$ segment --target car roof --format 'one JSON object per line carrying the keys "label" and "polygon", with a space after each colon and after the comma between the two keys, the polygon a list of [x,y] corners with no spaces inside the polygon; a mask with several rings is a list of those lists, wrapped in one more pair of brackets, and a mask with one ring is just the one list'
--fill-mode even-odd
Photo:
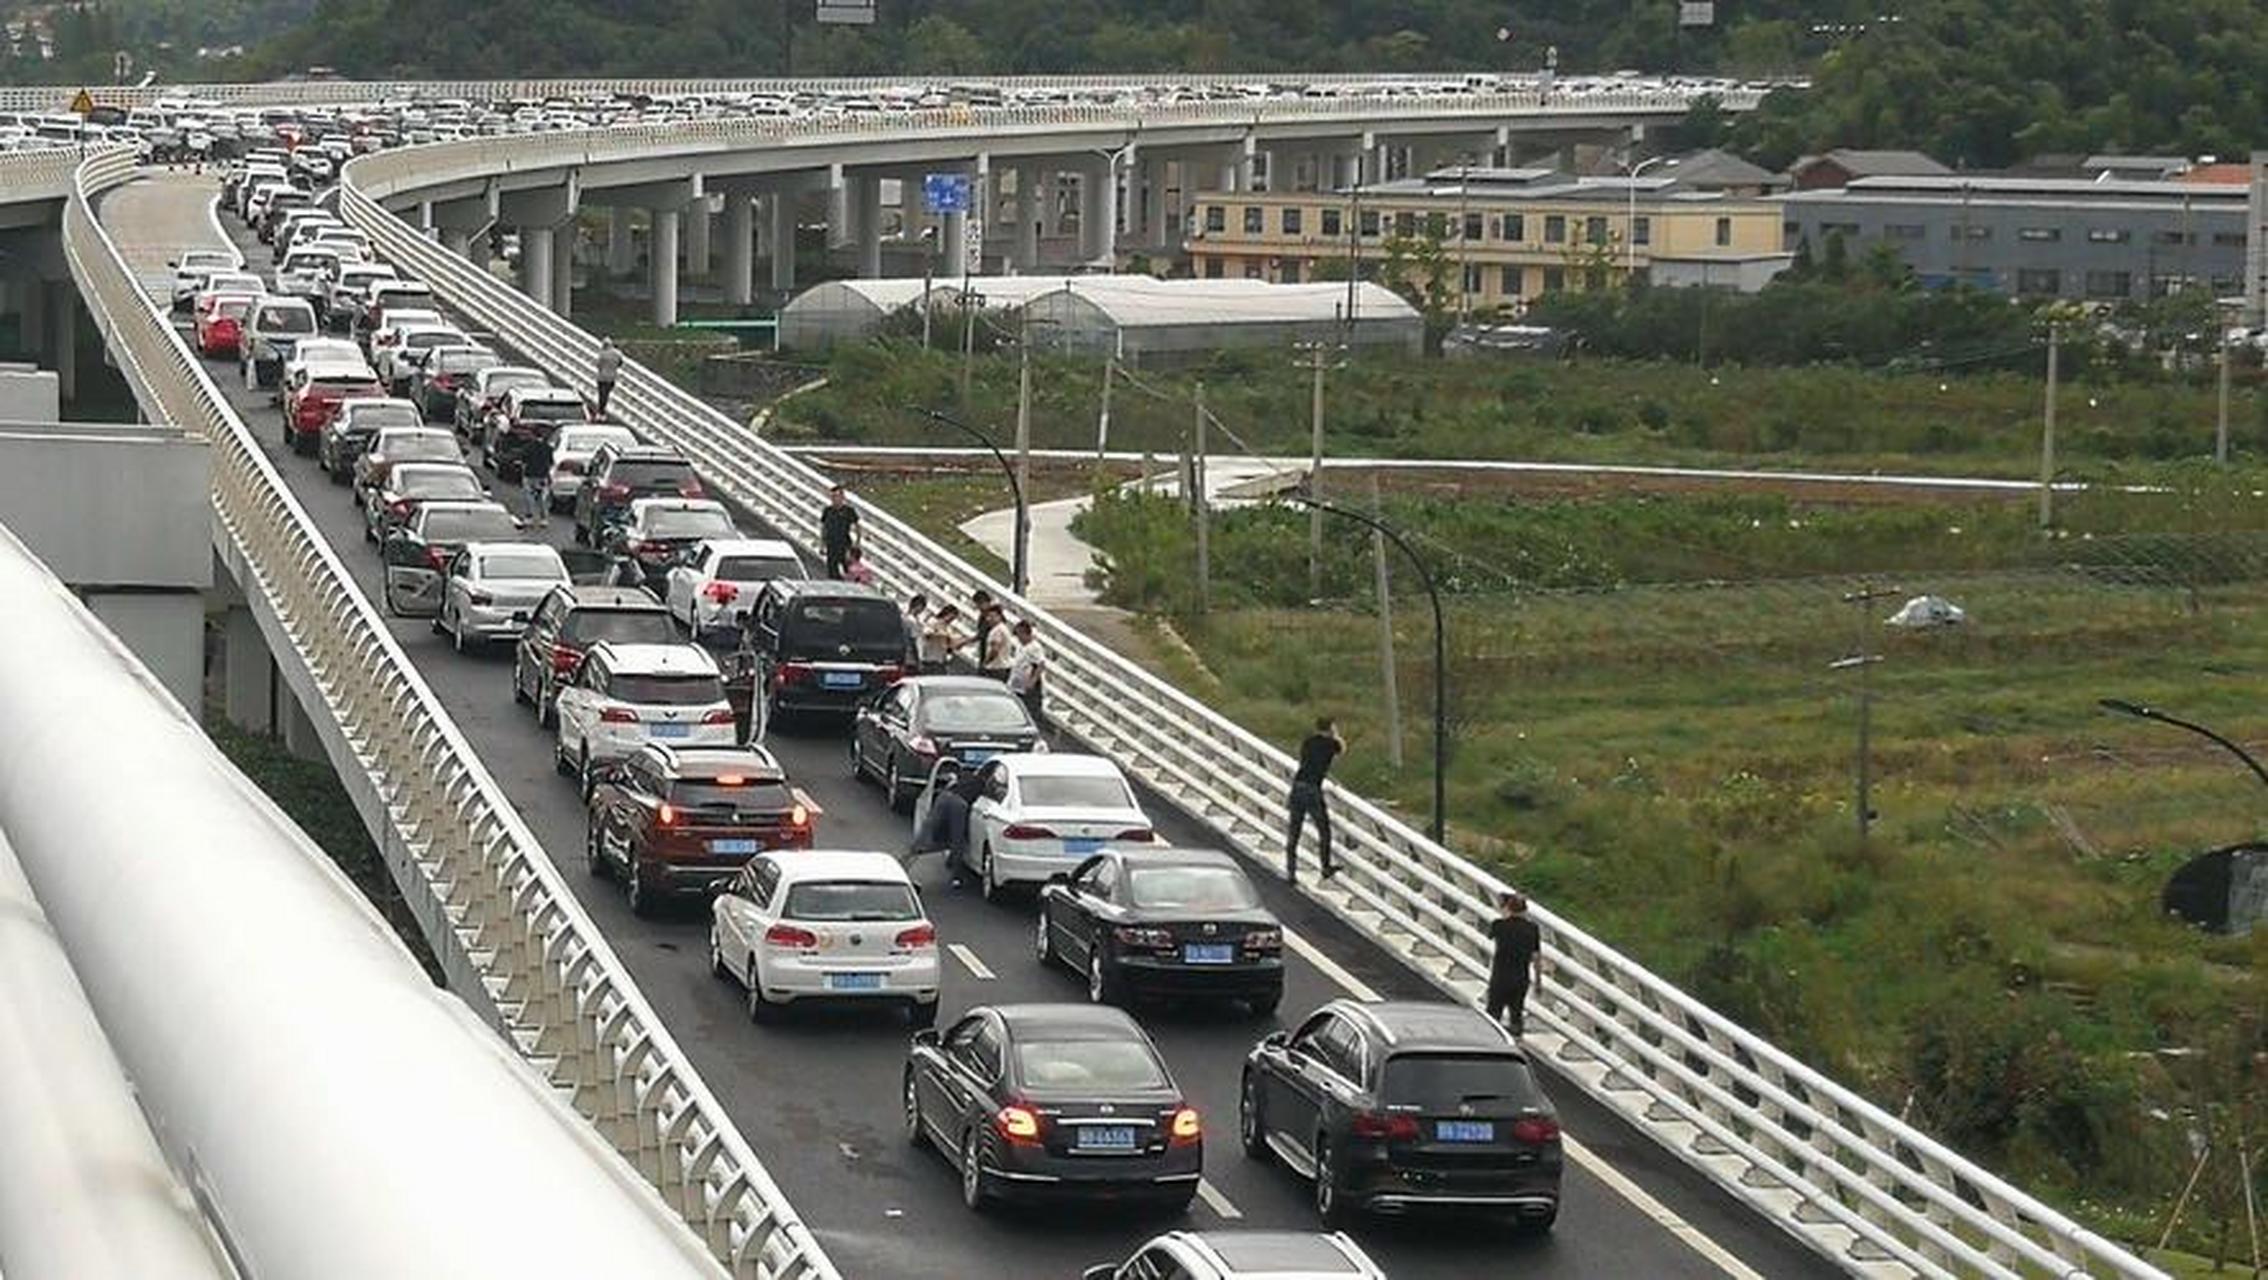
{"label": "car roof", "polygon": [[779,539],[714,538],[702,540],[700,546],[721,556],[759,556],[796,558],[796,553],[791,544]]}
{"label": "car roof", "polygon": [[1126,1011],[1115,1007],[1065,1003],[1026,1003],[989,1006],[991,1010],[1015,1033],[1058,1039],[1137,1039],[1147,1042],[1148,1036]]}
{"label": "car roof", "polygon": [[787,774],[774,755],[761,744],[702,744],[649,741],[641,747],[642,751],[657,755],[682,776],[695,777],[712,776],[736,770],[759,770],[783,781]]}
{"label": "car roof", "polygon": [[1207,866],[1222,867],[1241,871],[1243,865],[1233,855],[1214,849],[1152,846],[1138,849],[1115,849],[1110,851],[1128,863],[1146,866]]}
{"label": "car roof", "polygon": [[1303,1279],[1335,1276],[1379,1276],[1378,1268],[1353,1243],[1338,1233],[1256,1230],[1169,1233],[1188,1246],[1211,1257],[1236,1276],[1272,1276]]}
{"label": "car roof", "polygon": [[1477,1009],[1457,1002],[1411,1000],[1371,1002],[1338,1000],[1331,1006],[1373,1026],[1393,1050],[1482,1050],[1526,1058],[1508,1031]]}
{"label": "car roof", "polygon": [[500,504],[492,501],[469,499],[429,500],[421,504],[411,518],[415,520],[423,520],[435,514],[454,514],[481,511],[492,511],[509,517],[512,513]]}
{"label": "car roof", "polygon": [[555,385],[513,387],[505,393],[507,397],[516,401],[535,400],[551,400],[580,403],[582,398],[578,392]]}
{"label": "car roof", "polygon": [[994,693],[1013,696],[1002,681],[987,677],[957,675],[920,675],[907,678],[899,682],[919,693],[959,692],[964,693]]}
{"label": "car roof", "polygon": [[[419,412],[417,406],[405,399],[390,397],[379,398],[363,397],[342,402],[341,412],[366,411],[373,407],[382,407]],[[433,430],[435,434],[454,434],[440,429],[429,428],[421,425],[415,428],[407,427],[381,428],[381,434],[407,433],[413,430]]]}
{"label": "car roof", "polygon": [[766,589],[790,596],[802,598],[869,599],[891,600],[876,588],[840,580],[775,578],[767,581]]}
{"label": "car roof", "polygon": [[358,356],[350,359],[340,354],[327,356],[296,362],[313,377],[329,377],[350,376],[362,378],[375,378],[374,374],[367,363]]}
{"label": "car roof", "polygon": [[419,460],[401,462],[394,467],[390,478],[397,479],[409,475],[443,471],[460,472],[477,477],[470,466],[459,462]]}
{"label": "car roof", "polygon": [[[434,427],[429,425],[382,427],[377,438],[382,439],[418,436],[447,437],[454,443],[455,437],[454,432],[446,428]],[[388,403],[403,404],[408,402],[388,398]],[[383,403],[373,399],[372,403]]]}
{"label": "car roof", "polygon": [[608,667],[617,672],[654,675],[712,675],[720,672],[715,659],[705,650],[690,644],[628,643],[602,643],[593,649],[593,654],[605,653]]}
{"label": "car roof", "polygon": [[911,879],[901,861],[894,855],[878,852],[841,850],[797,850],[773,859],[781,869],[783,882],[794,883],[847,879],[882,881],[911,885]]}

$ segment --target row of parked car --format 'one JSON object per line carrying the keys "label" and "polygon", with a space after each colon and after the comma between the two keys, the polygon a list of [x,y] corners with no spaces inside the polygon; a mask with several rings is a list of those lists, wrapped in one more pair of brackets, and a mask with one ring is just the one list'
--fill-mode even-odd
{"label": "row of parked car", "polygon": [[[681,456],[590,417],[577,395],[445,318],[423,286],[395,275],[314,206],[277,206],[248,172],[229,186],[225,205],[263,233],[280,265],[270,280],[230,262],[183,259],[178,289],[205,345],[230,298],[247,306],[233,356],[252,389],[272,361],[283,439],[349,491],[384,564],[384,601],[397,616],[426,618],[460,650],[510,645],[510,696],[529,709],[586,805],[585,863],[646,915],[673,899],[707,900],[710,967],[743,990],[750,1018],[769,1022],[800,1002],[876,1002],[904,1009],[915,1027],[898,1100],[908,1141],[943,1151],[971,1208],[1071,1194],[1186,1207],[1203,1171],[1205,1125],[1133,1011],[1151,999],[1222,999],[1270,1017],[1284,996],[1284,932],[1235,858],[1163,841],[1130,780],[1106,757],[1052,749],[1022,702],[995,680],[916,669],[906,619],[895,601],[859,584],[809,580],[792,545],[742,533]],[[1358,1209],[1479,1208],[1543,1227],[1556,1216],[1561,1158],[1557,1121],[1515,1040],[1475,1010],[1447,1004],[1337,1001],[1253,1046],[1240,1081],[1239,1147],[1309,1178],[1318,1215],[1337,1226]],[[889,852],[827,848],[821,808],[764,743],[788,716],[847,727],[849,772],[878,782],[919,827],[954,785],[970,806],[959,868],[991,900],[1030,899],[1034,963],[1074,974],[1087,1003],[978,1006],[939,1029],[943,940],[903,859]],[[480,467],[509,479],[533,439],[553,444],[553,499],[572,512],[572,538],[554,541],[551,512],[497,502]],[[1173,1232],[1141,1257],[1220,1260],[1220,1243]],[[1368,1267],[1351,1241],[1332,1235],[1283,1249],[1319,1248]],[[308,323],[269,323],[276,307],[303,309]],[[358,295],[338,288],[351,271],[369,275]]]}

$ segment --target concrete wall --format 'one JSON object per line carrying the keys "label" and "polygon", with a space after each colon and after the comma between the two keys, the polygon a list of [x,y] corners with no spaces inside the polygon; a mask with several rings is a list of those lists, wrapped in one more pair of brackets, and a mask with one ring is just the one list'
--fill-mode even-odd
{"label": "concrete wall", "polygon": [[0,422],[50,422],[61,418],[61,394],[58,374],[29,365],[7,363],[0,365]]}

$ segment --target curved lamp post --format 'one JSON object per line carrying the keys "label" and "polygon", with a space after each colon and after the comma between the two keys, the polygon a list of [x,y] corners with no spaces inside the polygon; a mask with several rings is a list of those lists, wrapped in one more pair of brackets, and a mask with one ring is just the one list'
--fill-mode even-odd
{"label": "curved lamp post", "polygon": [[2098,705],[2107,710],[2132,717],[2156,721],[2189,731],[2213,742],[2236,756],[2264,785],[2268,785],[2268,770],[2239,744],[2200,724],[2175,717],[2153,707],[2124,700],[2104,698],[2098,700]]}
{"label": "curved lamp post", "polygon": [[960,431],[985,447],[997,461],[1011,490],[1015,513],[1012,555],[1012,589],[1018,597],[1026,596],[1028,589],[1029,511],[1024,492],[1013,465],[989,435],[935,408],[917,408],[917,412],[931,420]]}

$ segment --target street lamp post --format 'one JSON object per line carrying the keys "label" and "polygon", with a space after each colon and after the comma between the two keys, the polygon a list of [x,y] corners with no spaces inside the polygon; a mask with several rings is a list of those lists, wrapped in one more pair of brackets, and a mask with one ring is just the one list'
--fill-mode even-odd
{"label": "street lamp post", "polygon": [[1315,498],[1302,487],[1285,494],[1289,500],[1324,512],[1351,519],[1391,541],[1413,565],[1428,596],[1434,624],[1434,724],[1433,795],[1429,835],[1436,844],[1445,846],[1445,781],[1448,753],[1446,636],[1443,610],[1437,586],[1424,559],[1393,527],[1367,513]]}
{"label": "street lamp post", "polygon": [[2185,730],[2208,739],[2236,756],[2264,785],[2268,785],[2268,770],[2239,744],[2202,725],[2173,716],[2153,707],[2125,700],[2105,698],[2098,700],[2098,705],[2107,710],[2137,718],[2155,721]]}
{"label": "street lamp post", "polygon": [[1656,165],[1674,167],[1680,162],[1677,157],[1657,156],[1636,163],[1622,166],[1627,178],[1626,188],[1627,202],[1625,246],[1626,277],[1635,279],[1635,228],[1637,193],[1637,179],[1647,169]]}
{"label": "street lamp post", "polygon": [[921,408],[916,411],[933,421],[960,431],[985,447],[997,461],[1012,492],[1015,513],[1012,554],[1012,589],[1017,596],[1027,595],[1030,519],[1024,489],[1015,467],[989,435],[937,409]]}

